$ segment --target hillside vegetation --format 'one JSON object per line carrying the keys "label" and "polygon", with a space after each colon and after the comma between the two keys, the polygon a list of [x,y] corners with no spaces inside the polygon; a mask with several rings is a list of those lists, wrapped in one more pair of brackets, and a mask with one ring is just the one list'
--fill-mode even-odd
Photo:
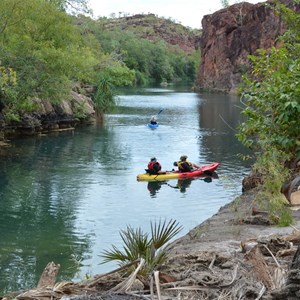
{"label": "hillside vegetation", "polygon": [[160,18],[153,14],[140,14],[136,15],[110,19],[102,18],[98,20],[106,30],[110,30],[118,28],[124,31],[128,31],[132,32],[137,36],[144,39],[155,41],[163,40],[167,43],[174,46],[178,46],[188,54],[192,53],[199,48],[201,34],[201,30],[192,29],[184,26],[169,19]]}
{"label": "hillside vegetation", "polygon": [[122,60],[128,68],[135,71],[135,83],[140,85],[152,83],[173,82],[180,82],[185,81],[194,82],[200,59],[199,42],[201,33],[200,30],[193,30],[169,20],[157,17],[152,14],[146,15],[136,15],[128,17],[114,18],[99,18],[96,22],[87,17],[81,16],[77,19],[77,23],[82,30],[93,33],[101,45],[102,50],[106,53],[112,53],[118,60]]}
{"label": "hillside vegetation", "polygon": [[35,99],[44,99],[56,104],[67,98],[74,86],[91,87],[89,95],[93,99],[98,117],[102,115],[114,106],[114,87],[136,84],[183,82],[189,82],[193,83],[199,63],[200,55],[197,49],[197,40],[198,34],[191,30],[169,20],[160,19],[152,15],[130,17],[115,19],[104,19],[94,20],[83,15],[71,15],[67,13],[70,3],[74,9],[78,3],[85,9],[86,5],[86,0],[29,0],[25,1],[11,0],[1,0],[0,5],[1,16],[0,24],[0,126],[4,127],[12,121],[16,122],[20,121],[22,113],[37,110]]}

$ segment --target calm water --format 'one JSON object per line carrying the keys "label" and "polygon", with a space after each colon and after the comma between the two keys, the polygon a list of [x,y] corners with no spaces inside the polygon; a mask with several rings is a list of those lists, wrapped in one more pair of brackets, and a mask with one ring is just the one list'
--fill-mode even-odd
{"label": "calm water", "polygon": [[[5,151],[0,150],[0,229],[1,233],[0,246],[0,295],[5,292],[35,287],[47,262],[53,261],[61,265],[58,280],[83,280],[86,275],[93,275],[112,270],[116,264],[101,265],[99,254],[113,244],[120,247],[122,243],[118,231],[129,225],[135,228],[140,227],[149,233],[150,221],[162,219],[175,219],[185,228],[178,237],[183,235],[218,211],[220,207],[231,201],[241,193],[241,181],[244,175],[248,173],[249,167],[236,155],[246,151],[234,137],[234,128],[240,121],[240,112],[238,99],[233,96],[199,94],[170,88],[171,89],[145,89],[120,95],[118,109],[112,114],[107,115],[105,124],[101,127],[93,126],[68,132],[12,141],[12,147]],[[193,163],[203,164],[219,161],[221,165],[217,171],[219,178],[209,181],[202,178],[185,182],[173,180],[161,184],[136,181],[136,174],[144,172],[150,157],[156,156],[161,163],[164,169],[170,170],[182,154],[186,154]],[[165,108],[159,116],[160,127],[152,131],[145,125],[151,115],[156,114],[161,108]]]}

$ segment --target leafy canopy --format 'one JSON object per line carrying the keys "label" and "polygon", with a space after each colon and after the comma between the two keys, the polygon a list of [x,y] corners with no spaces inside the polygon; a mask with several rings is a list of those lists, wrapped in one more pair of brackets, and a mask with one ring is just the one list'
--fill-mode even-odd
{"label": "leafy canopy", "polygon": [[273,48],[266,50],[259,50],[257,55],[253,55],[249,57],[252,64],[252,73],[243,77],[242,98],[246,106],[243,112],[247,117],[247,121],[240,126],[238,137],[246,146],[253,148],[259,151],[267,152],[276,149],[288,155],[292,158],[300,157],[300,143],[299,139],[300,125],[299,119],[300,111],[300,21],[300,15],[281,4],[277,3],[276,8],[288,25],[288,29],[284,35],[280,38],[282,45],[278,48]]}
{"label": "leafy canopy", "polygon": [[18,120],[18,114],[21,109],[30,110],[35,109],[34,98],[48,99],[53,103],[58,103],[69,96],[70,91],[76,82],[97,86],[95,100],[102,96],[102,101],[96,101],[96,111],[106,112],[115,104],[113,94],[101,92],[103,85],[99,85],[99,78],[107,77],[112,86],[126,84],[133,79],[133,75],[124,64],[111,55],[105,55],[101,49],[99,42],[92,33],[81,27],[75,26],[77,19],[67,14],[63,8],[76,4],[84,6],[87,2],[82,0],[65,1],[55,0],[51,1],[39,0],[28,0],[24,1],[14,0],[2,0],[0,4],[1,15],[0,22],[0,100],[5,106],[4,115],[7,120]]}
{"label": "leafy canopy", "polygon": [[103,18],[93,22],[88,18],[80,16],[81,27],[85,27],[87,30],[92,31],[101,45],[103,51],[107,54],[113,54],[130,69],[135,71],[135,83],[140,85],[144,84],[148,84],[153,82],[158,83],[165,81],[171,82],[182,81],[187,81],[194,82],[196,75],[196,70],[199,64],[199,59],[200,55],[198,51],[188,55],[178,47],[169,45],[161,39],[151,41],[140,37],[137,33],[121,29],[113,26],[113,22]]}
{"label": "leafy canopy", "polygon": [[95,51],[91,49],[82,37],[77,29],[73,24],[72,18],[63,12],[57,10],[53,5],[42,0],[29,0],[25,1],[9,0],[4,0],[0,2],[0,10],[2,14],[2,18],[0,18],[0,63],[3,68],[11,68],[16,74],[16,85],[10,86],[11,90],[2,92],[1,99],[4,103],[22,102],[34,97],[47,98],[57,103],[66,96],[70,90],[73,81],[90,81],[93,73],[93,69],[98,60]]}
{"label": "leafy canopy", "polygon": [[290,210],[286,208],[284,196],[280,192],[281,187],[290,175],[286,167],[288,162],[300,158],[300,124],[299,120],[300,110],[300,15],[276,1],[276,11],[288,25],[288,29],[283,36],[279,38],[280,44],[278,48],[273,47],[270,49],[257,51],[257,55],[250,55],[252,71],[249,75],[244,76],[241,96],[246,107],[243,112],[247,116],[247,120],[241,124],[237,136],[243,144],[255,150],[257,155],[257,160],[252,169],[261,175],[263,184],[256,198],[257,202],[268,199],[268,209],[272,219],[282,225],[289,225],[292,221]]}

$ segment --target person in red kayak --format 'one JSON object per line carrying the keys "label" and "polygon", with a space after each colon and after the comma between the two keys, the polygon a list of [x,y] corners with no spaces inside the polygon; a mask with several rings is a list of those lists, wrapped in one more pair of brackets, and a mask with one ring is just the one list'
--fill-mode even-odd
{"label": "person in red kayak", "polygon": [[157,161],[156,157],[152,157],[150,160],[150,162],[148,164],[148,169],[146,170],[147,172],[148,173],[152,175],[160,174],[164,174],[166,173],[165,171],[161,171],[161,164]]}
{"label": "person in red kayak", "polygon": [[180,173],[181,172],[190,172],[194,170],[194,168],[199,168],[199,166],[195,164],[188,161],[187,160],[188,157],[186,155],[182,155],[180,158],[180,161],[176,162],[174,162],[174,166],[177,166]]}

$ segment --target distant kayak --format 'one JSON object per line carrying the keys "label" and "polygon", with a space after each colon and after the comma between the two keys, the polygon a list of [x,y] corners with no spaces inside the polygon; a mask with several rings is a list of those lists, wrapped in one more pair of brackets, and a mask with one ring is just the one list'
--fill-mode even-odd
{"label": "distant kayak", "polygon": [[173,179],[182,179],[200,176],[205,175],[212,176],[214,171],[217,169],[220,163],[216,162],[215,163],[204,165],[190,172],[169,171],[166,172],[166,173],[154,175],[150,175],[149,173],[139,174],[137,176],[137,180],[140,181],[155,181]]}
{"label": "distant kayak", "polygon": [[147,125],[149,128],[154,129],[158,127],[159,125],[159,123],[154,124],[148,123]]}

